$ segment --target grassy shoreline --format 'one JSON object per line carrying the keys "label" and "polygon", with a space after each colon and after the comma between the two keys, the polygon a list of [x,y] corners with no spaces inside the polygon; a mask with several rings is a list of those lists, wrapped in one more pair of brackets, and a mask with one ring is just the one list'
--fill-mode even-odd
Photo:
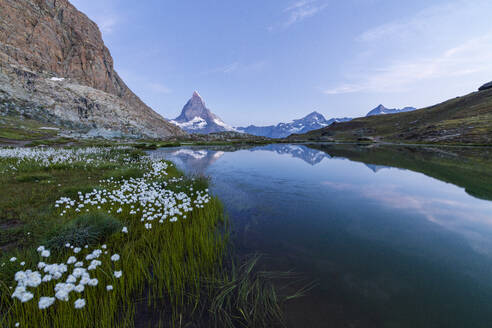
{"label": "grassy shoreline", "polygon": [[[228,258],[229,238],[228,224],[220,200],[208,194],[207,179],[186,177],[169,162],[151,159],[140,150],[128,147],[107,148],[30,148],[0,149],[0,186],[9,192],[0,196],[0,300],[1,326],[13,327],[18,323],[20,327],[139,327],[147,325],[167,327],[180,327],[194,322],[204,326],[275,326],[281,323],[280,301],[266,278],[254,270],[255,260],[239,266]],[[43,257],[43,249],[49,250],[49,257]],[[142,317],[144,311],[150,311],[151,315]],[[44,301],[50,305],[46,308],[41,308]]]}

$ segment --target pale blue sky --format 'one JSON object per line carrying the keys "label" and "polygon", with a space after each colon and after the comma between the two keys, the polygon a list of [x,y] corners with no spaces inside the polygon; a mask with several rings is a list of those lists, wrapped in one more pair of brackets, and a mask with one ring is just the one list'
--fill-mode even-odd
{"label": "pale blue sky", "polygon": [[297,0],[291,1],[269,0],[173,0],[71,0],[74,5],[99,24],[103,37],[114,58],[116,69],[134,92],[164,117],[175,118],[195,89],[203,96],[209,108],[227,123],[235,126],[253,124],[259,125],[290,121],[316,110],[328,117],[361,116],[380,103],[388,107],[425,106],[476,90],[480,84],[492,80],[492,0],[423,1],[371,0]]}

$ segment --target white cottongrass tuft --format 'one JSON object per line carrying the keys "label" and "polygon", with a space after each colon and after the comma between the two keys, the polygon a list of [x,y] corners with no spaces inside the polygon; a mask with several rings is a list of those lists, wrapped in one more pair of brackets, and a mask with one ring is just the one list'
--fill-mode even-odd
{"label": "white cottongrass tuft", "polygon": [[74,303],[75,309],[80,309],[84,307],[85,307],[86,303],[85,299],[79,299],[81,298],[77,299]]}
{"label": "white cottongrass tuft", "polygon": [[55,298],[53,297],[41,297],[38,304],[39,309],[43,310],[49,307],[55,302]]}
{"label": "white cottongrass tuft", "polygon": [[46,258],[51,256],[49,255],[51,255],[49,250],[43,250],[41,253],[41,257],[45,257]]}

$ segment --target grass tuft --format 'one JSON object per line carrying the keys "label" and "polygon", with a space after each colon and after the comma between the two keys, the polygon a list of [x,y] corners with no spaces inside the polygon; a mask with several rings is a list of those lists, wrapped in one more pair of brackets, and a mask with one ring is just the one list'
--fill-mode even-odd
{"label": "grass tuft", "polygon": [[55,232],[55,235],[45,243],[49,249],[58,250],[64,249],[66,243],[79,247],[95,245],[105,240],[114,233],[121,230],[122,226],[119,220],[107,214],[95,212],[79,216],[59,230]]}

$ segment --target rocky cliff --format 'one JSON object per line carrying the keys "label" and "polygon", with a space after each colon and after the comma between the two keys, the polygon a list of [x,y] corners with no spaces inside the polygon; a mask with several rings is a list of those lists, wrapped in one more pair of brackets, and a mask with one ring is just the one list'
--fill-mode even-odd
{"label": "rocky cliff", "polygon": [[141,101],[126,85],[114,70],[112,57],[104,43],[98,26],[66,0],[0,0],[0,102],[9,104],[8,108],[15,108],[22,113],[34,116],[40,111],[48,111],[62,122],[72,122],[73,126],[113,131],[128,135],[137,135],[153,137],[163,137],[185,134],[182,130],[168,122]]}

